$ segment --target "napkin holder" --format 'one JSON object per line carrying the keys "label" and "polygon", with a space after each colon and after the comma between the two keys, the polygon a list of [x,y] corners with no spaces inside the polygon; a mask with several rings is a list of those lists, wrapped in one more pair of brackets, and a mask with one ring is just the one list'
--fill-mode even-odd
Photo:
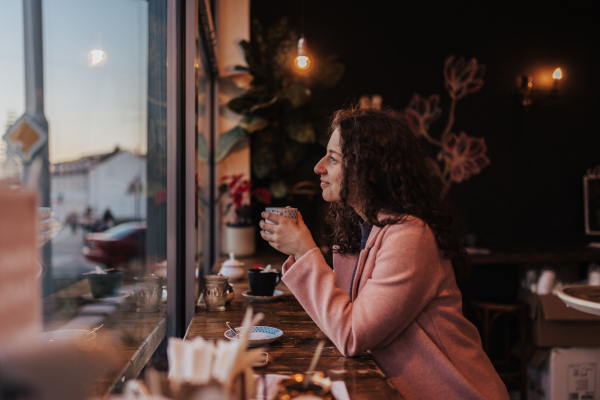
{"label": "napkin holder", "polygon": [[189,382],[181,382],[169,379],[166,373],[160,372],[153,370],[147,370],[144,382],[140,380],[128,381],[123,393],[124,395],[122,400],[138,400],[146,398],[171,400],[250,400],[245,394],[245,379],[242,373],[233,381],[232,388],[228,392],[225,386],[215,380],[211,380],[205,384],[197,384]]}

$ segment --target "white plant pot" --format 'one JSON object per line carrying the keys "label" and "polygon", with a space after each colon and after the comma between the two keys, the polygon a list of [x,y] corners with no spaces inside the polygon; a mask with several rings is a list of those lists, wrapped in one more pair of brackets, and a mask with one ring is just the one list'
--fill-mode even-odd
{"label": "white plant pot", "polygon": [[228,254],[232,251],[237,256],[248,256],[255,253],[255,227],[253,226],[239,227],[225,226],[225,236],[221,248],[222,253]]}

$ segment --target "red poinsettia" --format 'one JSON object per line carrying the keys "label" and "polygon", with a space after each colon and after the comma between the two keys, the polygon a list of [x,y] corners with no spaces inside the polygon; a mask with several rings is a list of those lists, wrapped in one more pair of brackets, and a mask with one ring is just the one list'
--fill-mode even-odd
{"label": "red poinsettia", "polygon": [[427,131],[430,125],[440,117],[441,113],[441,108],[439,107],[440,101],[440,96],[435,94],[432,95],[427,99],[417,94],[414,94],[408,106],[405,110],[405,116],[416,132]]}
{"label": "red poinsettia", "polygon": [[490,165],[490,161],[486,155],[487,148],[483,138],[475,138],[467,136],[463,131],[458,137],[453,132],[448,136],[444,144],[443,150],[438,153],[438,160],[444,160],[447,164],[447,170],[450,174],[450,179],[455,182],[459,183],[470,178],[471,176],[480,172],[482,168]]}
{"label": "red poinsettia", "polygon": [[443,72],[445,80],[445,85],[448,92],[452,98],[457,100],[462,98],[469,93],[474,93],[482,88],[484,82],[483,77],[485,70],[485,65],[476,63],[478,61],[474,58],[467,62],[462,57],[455,61],[455,56],[451,55],[445,61]]}
{"label": "red poinsettia", "polygon": [[251,191],[251,186],[249,180],[244,178],[243,174],[225,176],[221,178],[222,183],[219,188],[220,196],[224,196],[225,209],[224,212],[227,224],[231,226],[246,226],[251,224],[251,213],[250,202],[251,196],[255,196],[260,201],[270,206],[271,198],[270,194],[265,188],[258,188]]}

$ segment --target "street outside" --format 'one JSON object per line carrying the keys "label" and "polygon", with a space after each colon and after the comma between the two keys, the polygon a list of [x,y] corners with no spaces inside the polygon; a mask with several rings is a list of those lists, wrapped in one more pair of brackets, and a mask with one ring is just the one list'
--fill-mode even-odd
{"label": "street outside", "polygon": [[[82,249],[84,245],[84,230],[78,227],[73,234],[69,226],[64,226],[58,234],[51,240],[52,248],[52,275],[54,282],[54,291],[59,290],[75,282],[82,278],[82,274],[93,270],[96,264],[85,259],[82,253]],[[104,270],[106,266],[100,265]]]}

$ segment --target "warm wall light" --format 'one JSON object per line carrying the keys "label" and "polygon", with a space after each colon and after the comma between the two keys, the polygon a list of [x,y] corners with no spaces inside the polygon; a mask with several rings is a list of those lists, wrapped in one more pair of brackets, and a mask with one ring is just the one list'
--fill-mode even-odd
{"label": "warm wall light", "polygon": [[528,75],[524,75],[517,78],[517,86],[518,90],[522,97],[522,104],[525,106],[531,106],[531,97],[533,84],[532,77]]}
{"label": "warm wall light", "polygon": [[562,79],[562,72],[560,68],[557,68],[552,75],[553,79],[558,80]]}
{"label": "warm wall light", "polygon": [[306,44],[305,40],[302,36],[298,43],[298,54],[294,61],[295,67],[300,70],[305,70],[309,68],[311,64],[311,60],[306,53]]}
{"label": "warm wall light", "polygon": [[106,59],[106,54],[104,51],[100,50],[91,50],[90,55],[91,65],[94,66],[104,62]]}
{"label": "warm wall light", "polygon": [[517,88],[518,92],[521,97],[521,101],[524,106],[530,106],[535,101],[542,100],[549,97],[557,97],[558,91],[558,81],[562,79],[562,72],[561,68],[556,68],[552,75],[553,84],[552,88],[548,91],[550,80],[549,75],[550,77],[549,71],[544,75],[537,75],[535,86],[533,79],[530,75],[522,75],[517,78]]}
{"label": "warm wall light", "polygon": [[562,80],[562,72],[560,68],[557,68],[554,72],[552,76],[552,77],[554,81],[553,87],[551,92],[555,95],[557,94],[558,90],[558,83],[561,78]]}

